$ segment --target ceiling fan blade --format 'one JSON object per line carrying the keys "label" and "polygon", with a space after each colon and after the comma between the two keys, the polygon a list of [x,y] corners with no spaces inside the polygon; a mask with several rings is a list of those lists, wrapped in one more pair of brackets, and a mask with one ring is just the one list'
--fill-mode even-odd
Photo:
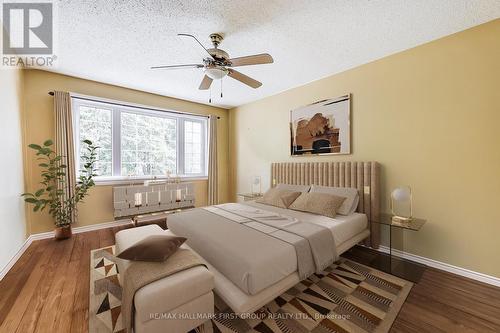
{"label": "ceiling fan blade", "polygon": [[211,58],[215,60],[215,58],[213,56],[203,45],[195,36],[189,34],[179,33],[178,36],[189,37],[190,37],[196,40],[196,41],[206,52]]}
{"label": "ceiling fan blade", "polygon": [[251,65],[264,64],[273,63],[273,59],[271,55],[264,53],[265,54],[260,54],[241,57],[235,58],[230,59],[231,67],[242,66]]}
{"label": "ceiling fan blade", "polygon": [[152,69],[173,69],[192,68],[202,68],[205,66],[201,64],[186,64],[184,65],[174,65],[158,66],[154,66],[150,68]]}
{"label": "ceiling fan blade", "polygon": [[229,71],[228,76],[232,77],[232,78],[241,82],[255,89],[261,86],[263,84],[262,83],[254,79],[235,70],[229,68],[228,71]]}
{"label": "ceiling fan blade", "polygon": [[213,80],[213,79],[205,75],[203,78],[201,83],[199,87],[199,90],[205,90],[209,89],[211,84]]}

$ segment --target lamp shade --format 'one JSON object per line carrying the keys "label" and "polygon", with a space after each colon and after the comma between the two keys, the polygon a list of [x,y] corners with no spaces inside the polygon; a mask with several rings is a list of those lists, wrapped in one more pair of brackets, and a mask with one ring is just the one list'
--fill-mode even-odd
{"label": "lamp shade", "polygon": [[251,187],[252,191],[252,193],[261,193],[261,177],[259,176],[254,176],[252,179]]}
{"label": "lamp shade", "polygon": [[411,198],[411,189],[408,187],[398,187],[392,191],[391,196],[393,199],[394,200],[401,202],[405,202],[410,200]]}
{"label": "lamp shade", "polygon": [[394,189],[391,193],[391,209],[393,216],[393,221],[399,221],[397,222],[406,221],[410,221],[412,216],[412,189],[408,186],[402,186]]}
{"label": "lamp shade", "polygon": [[205,69],[205,74],[209,77],[215,80],[221,79],[228,74],[228,70],[223,67],[210,67]]}

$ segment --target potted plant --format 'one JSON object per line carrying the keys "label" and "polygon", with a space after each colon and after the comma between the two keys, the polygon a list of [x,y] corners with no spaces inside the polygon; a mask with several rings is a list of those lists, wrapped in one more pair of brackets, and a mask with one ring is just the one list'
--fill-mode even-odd
{"label": "potted plant", "polygon": [[35,150],[40,162],[42,181],[39,183],[43,186],[33,193],[26,193],[22,194],[26,203],[34,205],[33,212],[41,211],[48,207],[50,213],[54,219],[55,227],[55,239],[65,239],[71,237],[72,233],[71,228],[72,216],[75,216],[77,212],[77,204],[82,201],[87,194],[89,189],[95,185],[93,178],[96,176],[95,171],[95,163],[97,159],[96,146],[89,140],[84,140],[85,152],[81,157],[83,167],[80,171],[76,186],[71,196],[66,199],[66,186],[57,186],[66,182],[67,173],[66,172],[67,166],[61,163],[63,156],[57,154],[51,147],[53,144],[53,140],[46,140],[43,145],[31,144],[28,147]]}

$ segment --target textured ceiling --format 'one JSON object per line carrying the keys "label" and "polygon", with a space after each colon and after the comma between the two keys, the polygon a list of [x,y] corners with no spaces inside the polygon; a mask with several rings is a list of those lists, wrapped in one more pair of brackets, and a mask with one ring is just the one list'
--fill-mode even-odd
{"label": "textured ceiling", "polygon": [[208,104],[209,92],[197,90],[204,73],[199,68],[173,71],[149,70],[152,65],[199,63],[205,54],[193,40],[175,36],[180,32],[194,34],[209,48],[209,33],[220,32],[226,36],[220,47],[234,57],[266,52],[274,56],[275,64],[240,67],[241,72],[263,82],[263,86],[255,90],[229,78],[223,80],[224,98],[220,98],[220,82],[214,82],[212,92],[213,105],[231,107],[247,103],[374,60],[500,17],[500,0],[315,0],[309,1],[295,0],[239,0],[185,1],[57,0],[57,44],[58,66],[52,71],[84,78]]}

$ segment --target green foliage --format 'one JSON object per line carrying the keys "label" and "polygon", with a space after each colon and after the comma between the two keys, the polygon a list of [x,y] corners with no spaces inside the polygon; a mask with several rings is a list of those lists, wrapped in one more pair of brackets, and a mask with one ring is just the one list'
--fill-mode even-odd
{"label": "green foliage", "polygon": [[65,194],[67,190],[65,186],[57,186],[66,183],[66,172],[67,166],[60,162],[64,156],[56,155],[55,151],[50,148],[53,144],[53,140],[46,140],[42,146],[35,144],[31,144],[27,146],[36,151],[36,155],[40,161],[42,181],[40,183],[43,187],[32,193],[23,193],[24,201],[33,205],[33,211],[37,212],[49,208],[49,213],[53,216],[56,227],[66,226],[71,223],[71,217],[77,213],[77,204],[82,201],[87,194],[89,189],[95,185],[93,178],[95,175],[95,166],[97,159],[97,147],[89,140],[84,140],[83,143],[86,147],[85,152],[81,158],[83,161],[83,167],[80,171],[76,186],[72,194],[69,198],[65,198]]}

